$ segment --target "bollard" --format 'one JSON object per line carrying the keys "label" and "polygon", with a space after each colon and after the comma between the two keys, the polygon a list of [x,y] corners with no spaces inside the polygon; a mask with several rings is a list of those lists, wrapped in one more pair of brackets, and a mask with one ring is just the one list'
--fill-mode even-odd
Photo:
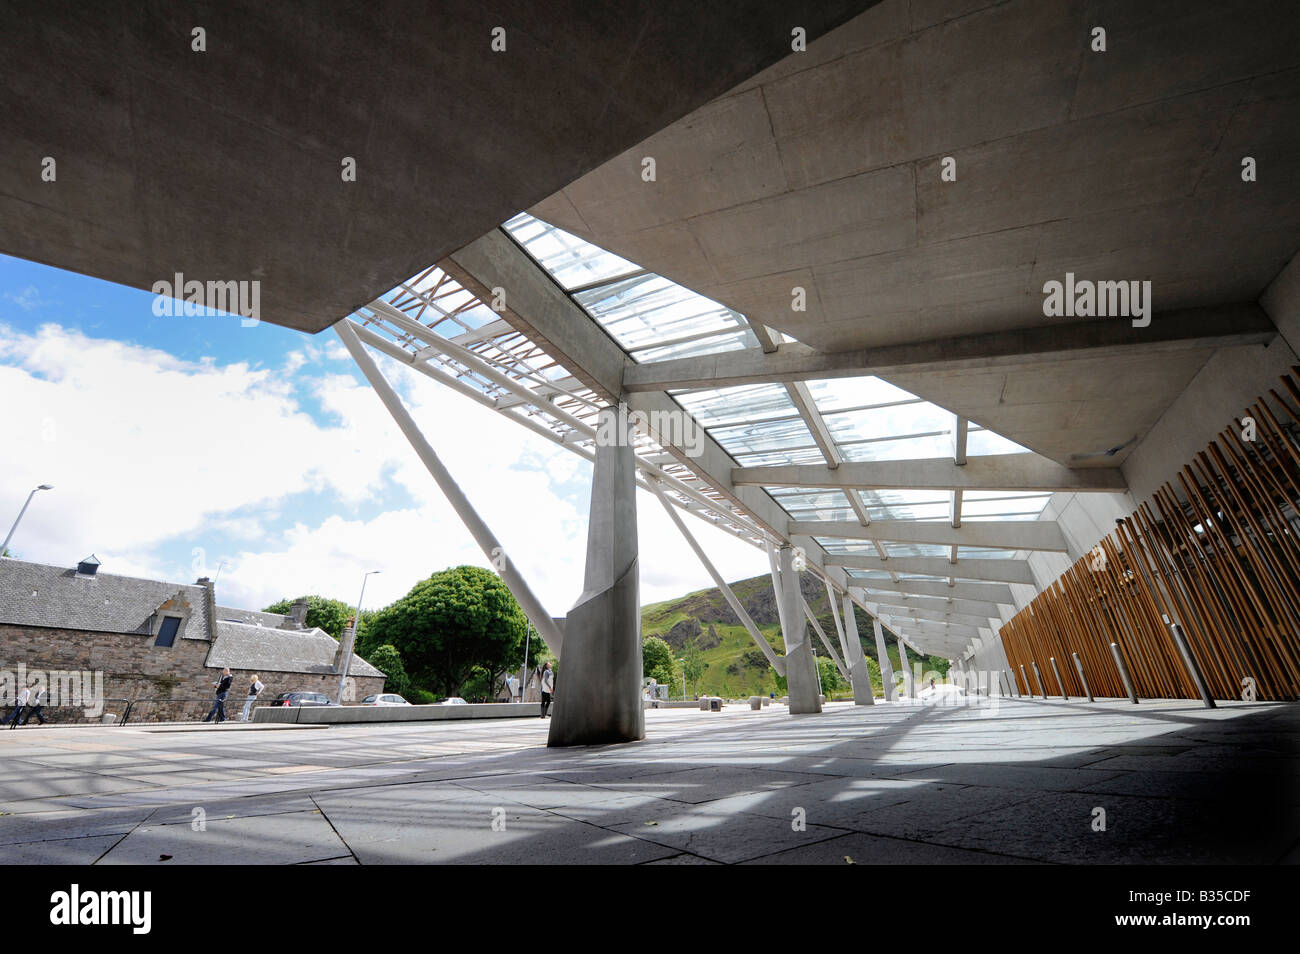
{"label": "bollard", "polygon": [[1035,681],[1037,682],[1039,693],[1045,701],[1047,697],[1044,688],[1044,682],[1042,678],[1041,673],[1037,665],[1036,660],[1032,660],[1031,665],[1035,675]]}
{"label": "bollard", "polygon": [[761,697],[756,695],[749,697],[750,710],[760,710],[762,705],[762,701]]}
{"label": "bollard", "polygon": [[1069,698],[1064,688],[1060,673],[1054,657],[1049,657],[1049,661],[1054,672],[1063,700],[1067,702]]}
{"label": "bollard", "polygon": [[1034,698],[1032,685],[1029,680],[1024,665],[1020,664],[1019,668],[1026,685],[1030,699]]}
{"label": "bollard", "polygon": [[1210,694],[1202,673],[1183,632],[1179,624],[1171,621],[1166,615],[1163,620],[1169,625],[1176,646],[1187,670],[1200,694],[1203,703],[1206,708],[1216,708],[1216,704]]}
{"label": "bollard", "polygon": [[1079,654],[1075,652],[1072,654],[1075,665],[1083,686],[1084,690],[1089,702],[1095,701],[1088,684],[1086,678]]}
{"label": "bollard", "polygon": [[1111,650],[1126,690],[1132,703],[1138,705],[1138,699],[1132,683],[1119,646],[1115,641],[1110,644]]}

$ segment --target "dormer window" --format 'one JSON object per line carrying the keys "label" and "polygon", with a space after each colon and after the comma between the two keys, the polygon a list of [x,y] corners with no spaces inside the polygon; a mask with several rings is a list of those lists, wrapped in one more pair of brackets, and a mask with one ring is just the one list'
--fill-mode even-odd
{"label": "dormer window", "polygon": [[173,616],[163,617],[155,642],[155,647],[164,648],[173,646],[181,623],[181,618]]}
{"label": "dormer window", "polygon": [[92,554],[78,563],[77,568],[77,576],[82,577],[94,577],[102,563]]}

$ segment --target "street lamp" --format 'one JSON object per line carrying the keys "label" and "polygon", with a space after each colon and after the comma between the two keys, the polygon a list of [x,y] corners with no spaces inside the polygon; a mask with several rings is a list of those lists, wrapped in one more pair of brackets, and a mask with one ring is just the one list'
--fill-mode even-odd
{"label": "street lamp", "polygon": [[352,641],[343,647],[340,679],[335,702],[342,705],[342,696],[349,670],[353,647],[359,630],[361,619],[361,610],[366,583],[369,575],[381,573],[381,569],[366,572],[363,576],[363,582],[352,629]]}
{"label": "street lamp", "polygon": [[37,491],[54,489],[52,485],[42,484],[32,490],[14,522],[8,534],[0,548],[0,557],[7,553],[9,544],[29,504]]}

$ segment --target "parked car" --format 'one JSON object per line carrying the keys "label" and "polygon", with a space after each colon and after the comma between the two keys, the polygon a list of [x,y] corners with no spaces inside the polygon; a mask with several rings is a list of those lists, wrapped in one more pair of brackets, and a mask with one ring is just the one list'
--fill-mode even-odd
{"label": "parked car", "polygon": [[320,692],[304,691],[290,691],[279,694],[270,704],[274,706],[333,706],[338,705],[326,695]]}
{"label": "parked car", "polygon": [[468,703],[462,697],[449,697],[440,704],[445,705],[467,705]]}
{"label": "parked car", "polygon": [[384,706],[407,706],[412,705],[400,695],[391,693],[386,693],[382,694],[376,694],[365,697],[362,701],[361,705]]}

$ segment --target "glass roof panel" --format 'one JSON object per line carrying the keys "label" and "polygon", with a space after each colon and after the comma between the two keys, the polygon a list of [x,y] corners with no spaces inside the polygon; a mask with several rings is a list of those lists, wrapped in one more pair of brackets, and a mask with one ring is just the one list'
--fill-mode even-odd
{"label": "glass roof panel", "polygon": [[974,456],[999,454],[1029,453],[1027,449],[1000,435],[982,428],[971,427],[968,431],[967,450],[968,456]]}
{"label": "glass roof panel", "polygon": [[819,410],[825,415],[839,410],[905,401],[920,401],[914,395],[873,376],[808,381],[807,385]]}
{"label": "glass roof panel", "polygon": [[707,428],[723,425],[750,423],[781,417],[794,419],[799,416],[785,387],[778,384],[759,384],[732,388],[679,392],[674,394],[676,400]]}
{"label": "glass roof panel", "polygon": [[558,282],[567,290],[641,270],[637,265],[524,213],[506,222],[504,228]]}
{"label": "glass roof panel", "polygon": [[951,456],[952,440],[947,433],[923,437],[911,437],[863,443],[848,443],[840,442],[839,446],[844,459],[851,462],[942,458]]}

